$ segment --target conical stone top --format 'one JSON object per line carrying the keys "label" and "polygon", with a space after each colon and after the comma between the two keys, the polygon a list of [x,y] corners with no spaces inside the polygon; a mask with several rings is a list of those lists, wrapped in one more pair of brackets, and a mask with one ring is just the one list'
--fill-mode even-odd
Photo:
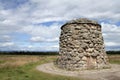
{"label": "conical stone top", "polygon": [[68,24],[91,24],[101,26],[98,22],[94,20],[90,20],[86,18],[81,18],[77,19],[69,21],[61,27],[61,28]]}
{"label": "conical stone top", "polygon": [[98,22],[93,20],[90,20],[86,18],[81,18],[73,20],[72,20],[66,23],[87,23],[98,24]]}

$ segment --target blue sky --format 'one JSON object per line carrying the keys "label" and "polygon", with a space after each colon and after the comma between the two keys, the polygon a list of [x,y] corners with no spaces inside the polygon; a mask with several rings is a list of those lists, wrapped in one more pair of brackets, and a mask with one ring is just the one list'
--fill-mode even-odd
{"label": "blue sky", "polygon": [[0,0],[0,50],[6,50],[4,51],[14,50],[18,50],[37,51],[58,51],[59,49],[59,43],[60,27],[66,22],[73,19],[80,18],[87,18],[91,19],[96,20],[102,25],[102,29],[106,50],[120,50],[120,11],[119,6],[120,0],[105,0],[101,1],[95,0],[76,0],[72,1],[68,0]]}

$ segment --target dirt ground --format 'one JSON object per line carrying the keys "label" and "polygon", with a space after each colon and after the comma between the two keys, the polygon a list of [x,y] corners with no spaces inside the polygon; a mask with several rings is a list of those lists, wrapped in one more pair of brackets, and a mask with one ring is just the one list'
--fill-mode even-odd
{"label": "dirt ground", "polygon": [[75,71],[68,71],[60,69],[56,67],[55,67],[53,63],[48,63],[46,64],[45,64],[37,66],[37,69],[40,71],[47,73],[60,75],[67,76],[72,76],[82,78],[88,80],[120,80],[120,65],[115,64],[111,64],[111,68],[109,69],[94,70],[89,70]]}

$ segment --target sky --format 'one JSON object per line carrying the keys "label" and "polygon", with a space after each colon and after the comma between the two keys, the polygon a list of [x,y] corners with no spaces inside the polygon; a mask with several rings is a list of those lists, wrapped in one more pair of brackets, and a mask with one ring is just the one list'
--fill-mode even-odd
{"label": "sky", "polygon": [[120,0],[0,0],[0,51],[19,51],[17,50],[26,51],[59,51],[59,41],[60,31],[60,27],[68,21],[73,19],[82,18],[87,18],[98,21],[102,26],[102,31],[106,50],[120,50],[120,4]]}

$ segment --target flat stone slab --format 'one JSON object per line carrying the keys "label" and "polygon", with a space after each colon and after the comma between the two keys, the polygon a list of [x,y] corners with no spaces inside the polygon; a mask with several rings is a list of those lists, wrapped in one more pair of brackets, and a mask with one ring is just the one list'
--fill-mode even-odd
{"label": "flat stone slab", "polygon": [[85,79],[100,80],[120,80],[120,65],[115,64],[111,64],[111,68],[110,69],[106,69],[92,70],[87,70],[75,71],[71,71],[63,70],[58,68],[52,63],[47,63],[45,64],[44,64],[37,66],[37,70],[47,73],[59,75],[68,76],[72,76],[81,78]]}

